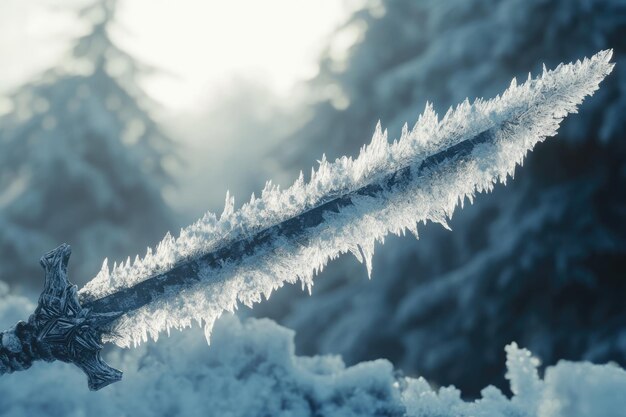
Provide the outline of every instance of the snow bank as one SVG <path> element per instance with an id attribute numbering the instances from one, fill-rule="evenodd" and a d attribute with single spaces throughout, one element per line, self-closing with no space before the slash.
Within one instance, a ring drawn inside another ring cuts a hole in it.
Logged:
<path id="1" fill-rule="evenodd" d="M 60 363 L 39 363 L 30 370 L 0 377 L 0 416 L 135 416 L 219 416 L 223 417 L 286 416 L 323 416 L 492 417 L 530 416 L 549 417 L 626 417 L 626 371 L 615 366 L 562 362 L 546 370 L 544 380 L 540 379 L 537 369 L 539 362 L 527 351 L 512 344 L 507 347 L 507 374 L 514 396 L 510 400 L 494 387 L 484 388 L 481 399 L 474 402 L 463 401 L 457 389 L 450 387 L 434 390 L 424 379 L 401 377 L 385 359 L 346 367 L 339 356 L 298 357 L 294 351 L 294 332 L 267 320 L 250 319 L 243 322 L 232 316 L 225 316 L 217 323 L 210 347 L 206 345 L 203 334 L 197 329 L 174 334 L 169 338 L 128 351 L 116 349 L 109 354 L 108 362 L 127 371 L 122 381 L 97 392 L 88 391 L 83 374 L 71 365 Z M 33 306 L 27 300 L 7 295 L 4 287 L 0 287 L 0 327 L 13 325 L 18 313 L 22 318 Z"/>

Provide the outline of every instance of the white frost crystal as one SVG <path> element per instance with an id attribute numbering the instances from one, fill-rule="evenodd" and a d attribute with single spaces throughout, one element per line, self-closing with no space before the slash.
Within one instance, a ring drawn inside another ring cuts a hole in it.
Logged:
<path id="1" fill-rule="evenodd" d="M 306 245 L 281 237 L 268 249 L 258 250 L 238 263 L 225 263 L 218 269 L 205 268 L 200 274 L 201 282 L 181 293 L 168 293 L 156 302 L 128 314 L 118 321 L 114 341 L 123 347 L 145 341 L 149 335 L 156 339 L 161 331 L 189 326 L 194 320 L 204 324 L 207 339 L 216 319 L 225 311 L 233 311 L 239 302 L 251 305 L 281 286 L 299 280 L 310 290 L 314 277 L 330 260 L 350 251 L 371 270 L 371 261 L 376 241 L 382 242 L 388 233 L 403 234 L 407 229 L 417 236 L 417 223 L 431 221 L 445 225 L 457 206 L 467 198 L 471 201 L 477 192 L 490 191 L 497 182 L 505 182 L 532 148 L 547 137 L 555 135 L 561 120 L 597 89 L 600 82 L 612 70 L 611 51 L 602 51 L 591 58 L 566 65 L 560 65 L 553 71 L 544 70 L 542 75 L 518 86 L 515 79 L 502 95 L 490 100 L 465 101 L 439 119 L 429 104 L 412 129 L 405 128 L 400 139 L 389 143 L 379 124 L 370 144 L 362 149 L 357 159 L 343 157 L 332 163 L 323 158 L 307 183 L 302 174 L 291 187 L 284 191 L 268 182 L 259 199 L 252 196 L 251 201 L 235 211 L 234 199 L 227 194 L 224 212 L 219 217 L 209 212 L 196 223 L 182 230 L 178 238 L 167 235 L 154 251 L 150 249 L 144 258 L 114 266 L 110 271 L 106 260 L 100 273 L 79 292 L 83 300 L 97 299 L 133 285 L 169 269 L 178 262 L 199 257 L 293 217 L 328 200 L 376 182 L 404 167 L 417 167 L 428 157 L 488 130 L 494 132 L 494 140 L 476 146 L 467 157 L 457 161 L 446 161 L 416 178 L 406 187 L 385 190 L 377 195 L 353 198 L 353 204 L 326 218 L 322 225 L 308 230 Z"/>

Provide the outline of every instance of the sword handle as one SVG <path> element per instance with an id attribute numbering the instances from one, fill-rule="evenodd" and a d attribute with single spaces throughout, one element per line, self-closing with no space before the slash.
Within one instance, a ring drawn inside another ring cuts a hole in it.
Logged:
<path id="1" fill-rule="evenodd" d="M 8 330 L 0 333 L 0 375 L 28 369 L 32 365 L 33 361 L 40 359 L 34 341 L 34 328 L 26 322 L 20 321 L 15 326 Z"/>
<path id="2" fill-rule="evenodd" d="M 58 360 L 75 364 L 87 374 L 89 389 L 97 390 L 121 379 L 122 372 L 109 366 L 100 357 L 102 328 L 110 319 L 91 314 L 89 310 L 82 307 L 78 299 L 76 286 L 67 279 L 67 265 L 71 252 L 70 246 L 65 243 L 41 257 L 40 262 L 45 271 L 45 284 L 36 309 L 26 322 L 20 321 L 12 328 L 0 334 L 0 375 L 27 369 L 37 360 L 51 361 Z"/>

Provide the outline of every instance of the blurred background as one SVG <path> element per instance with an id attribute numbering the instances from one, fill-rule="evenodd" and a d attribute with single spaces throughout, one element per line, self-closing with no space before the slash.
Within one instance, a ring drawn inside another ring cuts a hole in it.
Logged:
<path id="1" fill-rule="evenodd" d="M 283 288 L 268 302 L 240 314 L 268 317 L 295 330 L 298 354 L 341 354 L 348 364 L 385 357 L 407 375 L 422 375 L 435 385 L 455 385 L 472 398 L 488 383 L 504 387 L 504 346 L 514 340 L 536 353 L 546 366 L 563 359 L 626 363 L 626 4 L 621 0 L 349 0 L 266 1 L 138 0 L 2 0 L 0 6 L 0 302 L 10 314 L 9 295 L 35 300 L 43 283 L 38 257 L 63 241 L 73 245 L 70 278 L 80 287 L 98 272 L 104 258 L 121 262 L 209 211 L 221 211 L 227 189 L 242 203 L 269 180 L 287 187 L 302 169 L 306 173 L 325 152 L 329 159 L 356 152 L 370 138 L 379 119 L 395 138 L 405 121 L 412 125 L 428 100 L 441 113 L 466 97 L 492 97 L 506 88 L 514 76 L 524 80 L 528 74 L 613 47 L 616 67 L 597 94 L 582 105 L 581 114 L 569 116 L 556 139 L 537 146 L 514 182 L 478 199 L 452 218 L 453 233 L 431 224 L 421 228 L 420 239 L 392 237 L 376 254 L 372 281 L 368 281 L 363 266 L 349 257 L 335 262 L 319 276 L 311 298 L 297 286 Z"/>

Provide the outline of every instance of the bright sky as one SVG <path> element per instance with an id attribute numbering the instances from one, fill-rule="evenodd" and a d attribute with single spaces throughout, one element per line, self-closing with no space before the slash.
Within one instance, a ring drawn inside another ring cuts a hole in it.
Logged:
<path id="1" fill-rule="evenodd" d="M 285 95 L 295 83 L 315 74 L 317 58 L 329 34 L 345 20 L 359 2 L 352 0 L 122 0 L 118 18 L 120 25 L 113 35 L 120 45 L 134 55 L 170 74 L 145 81 L 148 93 L 174 111 L 189 109 L 200 100 L 204 101 L 223 84 L 237 75 L 259 79 L 277 93 Z M 1 0 L 0 8 L 0 92 L 8 90 L 51 65 L 62 56 L 68 45 L 68 41 L 82 30 L 73 14 L 62 8 L 82 0 Z"/>

